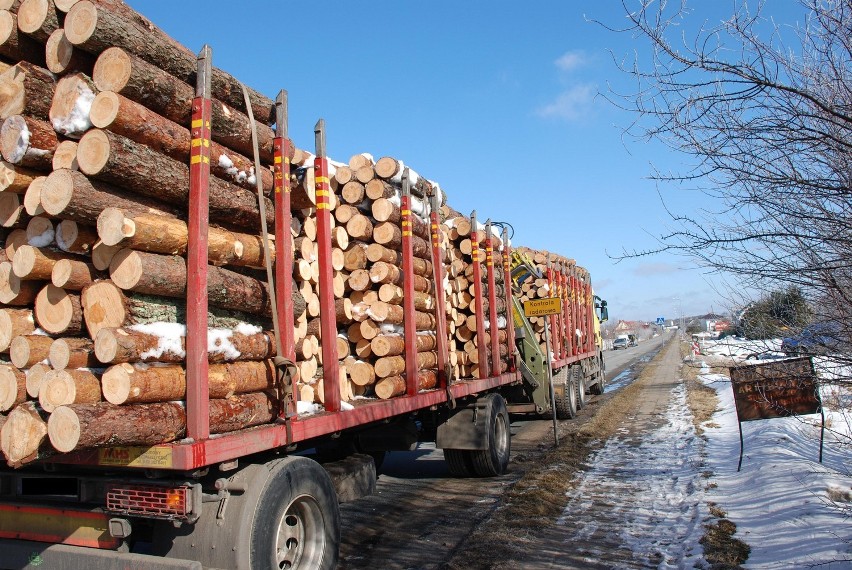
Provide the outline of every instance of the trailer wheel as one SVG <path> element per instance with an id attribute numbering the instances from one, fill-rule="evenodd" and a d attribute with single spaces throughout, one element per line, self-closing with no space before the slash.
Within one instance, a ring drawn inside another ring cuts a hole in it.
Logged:
<path id="1" fill-rule="evenodd" d="M 330 478 L 323 468 L 313 460 L 302 457 L 288 457 L 281 462 L 277 471 L 271 475 L 261 494 L 252 524 L 251 537 L 251 569 L 333 569 L 337 566 L 340 537 L 340 517 L 337 497 Z"/>
<path id="2" fill-rule="evenodd" d="M 491 477 L 503 474 L 508 467 L 511 449 L 511 436 L 509 416 L 504 399 L 498 394 L 490 394 L 485 397 L 491 400 L 490 412 L 488 420 L 487 430 L 488 436 L 487 449 L 474 451 L 472 456 L 474 469 L 477 475 L 481 477 Z"/>
<path id="3" fill-rule="evenodd" d="M 572 375 L 564 369 L 560 374 L 565 374 L 566 376 L 564 389 L 561 392 L 556 390 L 554 406 L 557 419 L 562 420 L 569 420 L 575 418 L 577 413 L 577 397 L 574 379 Z"/>
<path id="4" fill-rule="evenodd" d="M 573 372 L 576 380 L 577 400 L 576 406 L 578 411 L 583 409 L 586 404 L 586 397 L 587 379 L 580 365 L 573 366 Z"/>
<path id="5" fill-rule="evenodd" d="M 459 449 L 444 449 L 443 451 L 445 460 L 447 464 L 451 476 L 462 478 L 471 477 L 476 474 L 473 464 L 472 451 Z"/>
<path id="6" fill-rule="evenodd" d="M 606 384 L 605 363 L 602 354 L 599 358 L 600 364 L 600 370 L 593 377 L 594 383 L 589 388 L 589 392 L 593 395 L 602 395 L 604 392 Z"/>

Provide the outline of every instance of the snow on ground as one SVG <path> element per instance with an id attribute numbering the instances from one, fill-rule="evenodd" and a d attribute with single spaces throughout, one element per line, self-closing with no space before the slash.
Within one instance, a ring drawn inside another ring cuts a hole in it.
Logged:
<path id="1" fill-rule="evenodd" d="M 663 425 L 642 435 L 641 442 L 624 429 L 589 459 L 590 469 L 584 473 L 576 488 L 569 495 L 569 502 L 558 524 L 566 526 L 568 532 L 567 543 L 591 565 L 602 559 L 611 559 L 613 550 L 627 550 L 636 566 L 665 569 L 690 568 L 702 560 L 703 550 L 699 544 L 707 511 L 703 496 L 705 481 L 701 476 L 700 462 L 702 441 L 695 432 L 686 402 L 685 388 L 681 383 L 672 390 L 667 415 Z"/>
<path id="2" fill-rule="evenodd" d="M 719 340 L 705 340 L 699 342 L 701 354 L 730 357 L 736 360 L 745 360 L 751 358 L 763 359 L 783 357 L 785 353 L 781 352 L 781 339 L 751 340 L 746 340 L 733 337 L 726 337 Z"/>
<path id="3" fill-rule="evenodd" d="M 729 377 L 710 373 L 706 367 L 699 379 L 716 390 L 720 401 L 719 409 L 705 426 L 707 466 L 714 474 L 711 481 L 716 485 L 707 491 L 706 500 L 716 502 L 737 526 L 737 537 L 750 545 L 752 551 L 745 567 L 762 569 L 819 567 L 824 568 L 852 568 L 852 450 L 849 417 L 839 410 L 838 403 L 849 405 L 849 394 L 835 385 L 822 388 L 823 405 L 826 410 L 826 428 L 823 465 L 818 462 L 821 416 L 815 415 L 747 422 L 742 425 L 745 451 L 741 472 L 736 472 L 740 448 L 737 418 Z M 822 377 L 844 373 L 824 357 L 815 363 Z M 749 348 L 729 346 L 733 353 L 740 354 Z"/>

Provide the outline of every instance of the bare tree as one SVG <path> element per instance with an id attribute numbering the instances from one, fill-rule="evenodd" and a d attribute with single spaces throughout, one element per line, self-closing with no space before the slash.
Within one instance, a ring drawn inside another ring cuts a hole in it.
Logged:
<path id="1" fill-rule="evenodd" d="M 635 93 L 609 93 L 610 101 L 635 113 L 636 120 L 627 131 L 636 136 L 658 140 L 693 159 L 687 172 L 654 172 L 659 181 L 693 184 L 715 199 L 717 210 L 695 213 L 672 213 L 675 229 L 661 237 L 659 250 L 625 251 L 624 257 L 647 255 L 662 250 L 684 254 L 713 270 L 736 276 L 741 283 L 766 290 L 794 285 L 801 287 L 817 307 L 843 317 L 852 314 L 852 114 L 852 0 L 801 0 L 802 21 L 782 23 L 769 17 L 766 3 L 736 0 L 732 17 L 718 23 L 692 23 L 686 2 L 639 0 L 635 4 L 622 0 L 630 24 L 619 31 L 650 42 L 650 56 L 619 65 L 637 81 Z"/>

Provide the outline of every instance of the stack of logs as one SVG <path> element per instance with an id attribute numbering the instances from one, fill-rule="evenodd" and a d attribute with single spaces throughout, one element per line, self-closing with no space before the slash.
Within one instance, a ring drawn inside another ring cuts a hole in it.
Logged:
<path id="1" fill-rule="evenodd" d="M 590 285 L 590 275 L 587 270 L 577 264 L 574 260 L 552 252 L 534 250 L 521 246 L 516 249 L 516 253 L 523 256 L 534 265 L 541 278 L 527 272 L 517 285 L 519 302 L 552 297 L 561 297 L 564 307 L 576 302 L 580 307 L 593 302 L 577 290 L 581 285 Z M 551 331 L 552 336 L 562 339 L 579 339 L 578 329 L 582 332 L 586 325 L 574 324 L 568 319 L 555 319 L 554 322 L 563 330 Z M 546 352 L 545 328 L 548 317 L 528 317 L 542 352 Z M 558 275 L 563 278 L 555 283 L 548 279 L 548 270 L 554 275 Z M 576 312 L 580 315 L 590 314 L 584 307 Z M 569 282 L 572 278 L 575 282 L 573 289 Z"/>
<path id="2" fill-rule="evenodd" d="M 119 0 L 0 0 L 0 152 L 0 221 L 6 248 L 0 252 L 0 354 L 0 423 L 0 450 L 10 465 L 19 466 L 49 454 L 112 445 L 150 445 L 182 438 L 186 430 L 184 358 L 188 182 L 196 56 Z M 257 185 L 268 191 L 273 187 L 273 101 L 248 89 L 255 123 L 251 124 L 239 81 L 214 68 L 210 188 L 209 275 L 210 432 L 221 433 L 272 421 L 279 412 L 272 358 L 276 353 L 261 233 Z M 347 163 L 332 164 L 332 257 L 341 399 L 351 401 L 360 396 L 390 398 L 404 393 L 399 191 L 403 164 L 395 159 L 356 155 Z M 293 222 L 296 362 L 300 373 L 298 400 L 323 403 L 313 156 L 294 148 L 291 177 Z M 442 229 L 449 276 L 447 303 L 451 369 L 458 378 L 479 376 L 477 342 L 488 342 L 488 325 L 479 338 L 474 311 L 469 219 L 457 216 Z M 414 174 L 411 185 L 419 213 L 414 218 L 414 280 L 420 389 L 434 388 L 440 363 L 436 354 L 436 305 L 430 239 L 424 203 L 438 187 Z M 254 172 L 251 127 L 256 128 L 262 171 Z M 504 346 L 506 307 L 500 298 L 498 328 Z M 502 261 L 496 253 L 498 298 L 504 294 Z M 268 227 L 274 223 L 272 202 L 265 196 Z M 483 265 L 483 293 L 488 294 Z"/>

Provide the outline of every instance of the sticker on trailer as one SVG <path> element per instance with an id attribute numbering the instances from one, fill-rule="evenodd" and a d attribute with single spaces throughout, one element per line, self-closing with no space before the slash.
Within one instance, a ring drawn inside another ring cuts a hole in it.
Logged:
<path id="1" fill-rule="evenodd" d="M 171 468 L 173 464 L 172 459 L 172 450 L 167 447 L 113 447 L 109 448 L 103 448 L 98 450 L 98 464 L 105 466 L 139 467 L 154 468 Z"/>
<path id="2" fill-rule="evenodd" d="M 524 312 L 527 317 L 534 317 L 558 314 L 562 312 L 561 298 L 557 297 L 552 297 L 548 298 L 525 301 L 524 304 Z"/>

